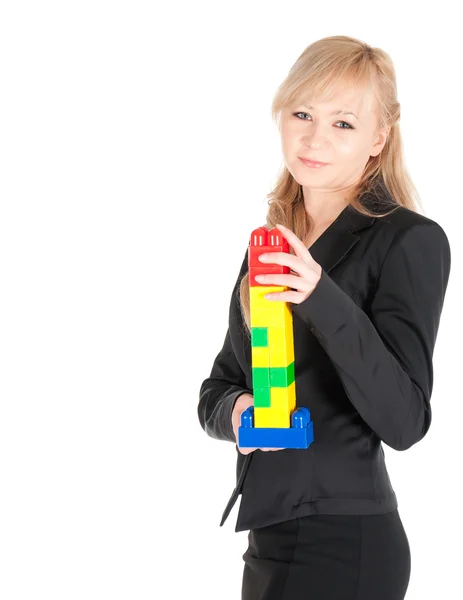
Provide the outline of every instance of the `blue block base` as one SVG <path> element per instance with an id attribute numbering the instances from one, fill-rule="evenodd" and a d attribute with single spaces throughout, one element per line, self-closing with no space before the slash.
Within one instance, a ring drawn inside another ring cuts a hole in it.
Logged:
<path id="1" fill-rule="evenodd" d="M 310 413 L 309 409 L 305 407 L 301 407 L 295 410 L 291 416 L 291 427 L 287 428 L 262 428 L 253 426 L 254 418 L 254 407 L 250 407 L 241 414 L 241 425 L 238 429 L 238 446 L 242 448 L 250 447 L 255 448 L 278 448 L 307 449 L 314 440 L 313 429 L 313 423 L 310 419 Z"/>

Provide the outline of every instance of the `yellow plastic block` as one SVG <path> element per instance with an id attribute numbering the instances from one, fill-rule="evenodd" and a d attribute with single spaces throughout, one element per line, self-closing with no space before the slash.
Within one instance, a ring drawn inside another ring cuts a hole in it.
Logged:
<path id="1" fill-rule="evenodd" d="M 295 382 L 292 382 L 290 385 L 284 388 L 272 387 L 270 389 L 270 393 L 271 409 L 277 412 L 281 412 L 285 411 L 291 413 L 296 407 L 296 391 Z"/>
<path id="2" fill-rule="evenodd" d="M 264 295 L 268 293 L 279 292 L 288 290 L 290 288 L 283 286 L 250 286 L 250 301 L 251 327 L 274 326 L 283 326 L 287 315 L 292 316 L 291 310 L 286 302 L 269 300 L 264 298 Z"/>
<path id="3" fill-rule="evenodd" d="M 270 367 L 270 347 L 251 347 L 252 355 L 252 367 Z"/>
<path id="4" fill-rule="evenodd" d="M 254 425 L 256 428 L 263 427 L 275 427 L 286 428 L 290 427 L 290 414 L 285 412 L 276 412 L 269 408 L 259 407 L 254 409 Z"/>
<path id="5" fill-rule="evenodd" d="M 291 315 L 286 315 L 285 317 L 286 327 L 268 327 L 268 334 L 270 358 L 269 366 L 274 367 L 287 366 L 295 360 L 294 351 L 294 343 L 292 317 Z"/>
<path id="6" fill-rule="evenodd" d="M 269 306 L 262 308 L 260 307 L 256 308 L 251 305 L 250 310 L 251 327 L 269 327 L 274 326 L 279 327 L 283 327 L 288 318 L 292 316 L 291 310 L 287 304 L 287 303 L 279 301 L 271 302 L 273 301 L 268 301 Z"/>
<path id="7" fill-rule="evenodd" d="M 296 396 L 295 381 L 290 386 L 283 388 L 278 388 L 274 387 L 270 388 L 271 407 L 254 407 L 254 427 L 290 427 L 291 421 L 291 414 L 296 408 Z"/>
<path id="8" fill-rule="evenodd" d="M 256 308 L 259 307 L 265 307 L 268 305 L 273 305 L 276 301 L 269 300 L 263 297 L 269 293 L 273 293 L 285 291 L 289 289 L 287 286 L 250 286 L 249 290 L 250 292 L 250 305 Z"/>

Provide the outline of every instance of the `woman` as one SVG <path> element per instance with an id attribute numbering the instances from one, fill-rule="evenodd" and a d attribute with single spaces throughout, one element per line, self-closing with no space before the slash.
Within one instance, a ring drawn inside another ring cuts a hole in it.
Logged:
<path id="1" fill-rule="evenodd" d="M 382 442 L 397 450 L 405 450 L 423 438 L 431 425 L 432 357 L 450 271 L 450 247 L 444 230 L 434 221 L 418 213 L 413 196 L 416 192 L 404 166 L 394 68 L 387 53 L 349 37 L 337 35 L 314 42 L 301 54 L 274 98 L 273 117 L 277 116 L 285 165 L 269 200 L 266 228 L 279 227 L 292 252 L 272 254 L 271 262 L 290 267 L 290 274 L 263 275 L 261 284 L 287 286 L 287 291 L 271 294 L 269 300 L 290 303 L 293 319 L 297 405 L 309 407 L 315 439 L 307 449 L 237 448 L 237 484 L 222 519 L 222 525 L 240 493 L 242 498 L 235 531 L 249 530 L 242 585 L 242 600 L 397 600 L 405 598 L 411 570 L 410 549 L 384 459 Z M 232 294 L 228 330 L 209 377 L 201 385 L 198 413 L 201 425 L 210 437 L 236 442 L 241 413 L 253 404 L 250 335 L 249 279 L 246 253 Z"/>

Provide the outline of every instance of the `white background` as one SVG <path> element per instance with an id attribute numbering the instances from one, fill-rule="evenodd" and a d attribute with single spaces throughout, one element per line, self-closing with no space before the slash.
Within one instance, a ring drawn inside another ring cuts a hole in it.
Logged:
<path id="1" fill-rule="evenodd" d="M 265 221 L 266 199 L 282 161 L 277 129 L 270 117 L 271 97 L 304 47 L 327 35 L 352 35 L 389 52 L 396 66 L 406 162 L 429 217 L 443 225 L 452 246 L 452 270 L 434 356 L 433 424 L 424 440 L 404 453 L 385 447 L 387 464 L 412 550 L 412 572 L 407 599 L 456 598 L 460 590 L 462 521 L 460 486 L 462 401 L 461 380 L 461 242 L 461 26 L 451 2 L 408 4 L 273 2 L 178 2 L 169 6 L 154 2 L 3 2 L 0 15 L 0 204 L 0 599 L 190 599 L 239 599 L 247 532 L 234 533 L 238 502 L 224 527 L 217 526 L 235 482 L 235 445 L 207 437 L 196 418 L 199 388 L 224 340 L 231 292 L 252 230 Z"/>

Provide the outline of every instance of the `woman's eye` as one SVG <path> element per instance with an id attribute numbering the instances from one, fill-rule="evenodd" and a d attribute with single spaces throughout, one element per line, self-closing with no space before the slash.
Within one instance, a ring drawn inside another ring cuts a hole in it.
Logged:
<path id="1" fill-rule="evenodd" d="M 338 121 L 338 123 L 342 123 L 348 126 L 347 127 L 347 128 L 354 129 L 350 124 L 344 121 Z M 302 112 L 296 112 L 298 113 L 292 113 L 296 116 L 301 115 L 308 115 L 308 113 Z M 337 127 L 341 129 L 346 129 L 346 127 Z M 300 120 L 304 120 L 306 119 L 302 119 Z"/>

